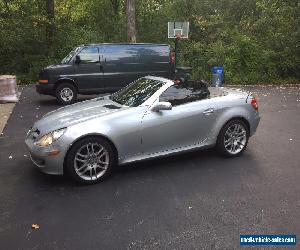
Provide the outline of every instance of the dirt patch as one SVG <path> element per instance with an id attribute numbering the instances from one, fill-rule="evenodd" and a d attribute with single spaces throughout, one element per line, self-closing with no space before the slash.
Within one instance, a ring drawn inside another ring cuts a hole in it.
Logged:
<path id="1" fill-rule="evenodd" d="M 15 103 L 7 103 L 5 104 L 0 104 L 0 132 L 1 134 L 3 130 L 9 117 L 11 114 L 15 105 Z"/>

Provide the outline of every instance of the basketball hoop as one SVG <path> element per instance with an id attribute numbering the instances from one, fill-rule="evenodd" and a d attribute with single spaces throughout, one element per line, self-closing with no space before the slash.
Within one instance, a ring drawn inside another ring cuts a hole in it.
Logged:
<path id="1" fill-rule="evenodd" d="M 188 39 L 189 27 L 189 22 L 168 22 L 168 38 L 179 39 Z"/>

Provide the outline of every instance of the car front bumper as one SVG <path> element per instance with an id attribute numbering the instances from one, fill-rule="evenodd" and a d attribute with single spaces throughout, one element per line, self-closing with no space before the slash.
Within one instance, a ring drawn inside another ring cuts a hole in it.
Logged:
<path id="1" fill-rule="evenodd" d="M 63 170 L 63 165 L 65 156 L 65 152 L 64 148 L 60 147 L 59 144 L 54 143 L 47 147 L 42 147 L 35 145 L 33 140 L 30 138 L 26 138 L 25 143 L 30 153 L 30 157 L 32 161 L 38 168 L 41 171 L 48 174 L 58 175 L 62 175 L 64 171 Z M 60 152 L 56 155 L 50 155 L 50 154 L 55 151 L 59 151 Z"/>

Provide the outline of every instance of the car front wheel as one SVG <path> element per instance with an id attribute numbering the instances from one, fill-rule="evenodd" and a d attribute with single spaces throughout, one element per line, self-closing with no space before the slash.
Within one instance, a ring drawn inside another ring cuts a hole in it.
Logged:
<path id="1" fill-rule="evenodd" d="M 225 156 L 230 157 L 234 157 L 238 156 L 243 153 L 244 150 L 246 149 L 249 137 L 249 130 L 247 126 L 244 121 L 238 119 L 234 119 L 226 123 L 221 130 L 218 137 L 217 142 L 217 148 L 220 153 Z"/>
<path id="2" fill-rule="evenodd" d="M 66 162 L 65 166 L 67 171 L 72 178 L 76 181 L 80 183 L 89 184 L 93 184 L 101 181 L 107 177 L 111 173 L 112 169 L 115 164 L 115 159 L 116 159 L 113 148 L 108 141 L 102 138 L 92 137 L 87 138 L 83 139 L 73 145 L 68 154 L 66 158 Z"/>

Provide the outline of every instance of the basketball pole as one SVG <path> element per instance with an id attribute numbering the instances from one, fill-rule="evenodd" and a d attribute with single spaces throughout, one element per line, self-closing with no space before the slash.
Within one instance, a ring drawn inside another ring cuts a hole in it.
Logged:
<path id="1" fill-rule="evenodd" d="M 168 38 L 172 39 L 175 38 L 175 63 L 174 61 L 175 67 L 175 71 L 178 66 L 179 66 L 180 62 L 180 44 L 179 40 L 185 38 L 187 39 L 188 37 L 189 26 L 189 22 L 168 22 Z"/>
<path id="2" fill-rule="evenodd" d="M 179 43 L 180 37 L 178 36 L 176 36 L 175 41 L 175 71 L 177 67 L 179 62 Z"/>

